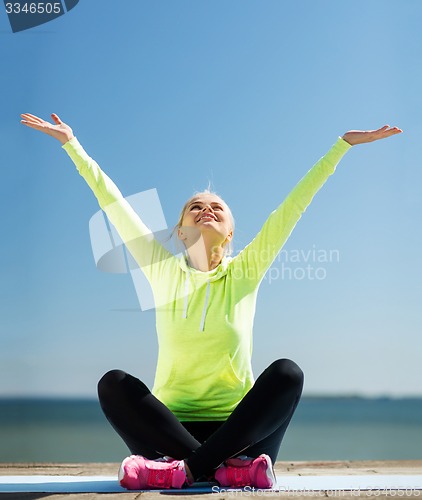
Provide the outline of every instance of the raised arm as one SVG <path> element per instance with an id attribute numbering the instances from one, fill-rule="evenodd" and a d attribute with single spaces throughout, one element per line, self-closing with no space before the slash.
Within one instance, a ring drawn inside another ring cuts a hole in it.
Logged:
<path id="1" fill-rule="evenodd" d="M 87 154 L 74 135 L 72 129 L 59 118 L 56 114 L 52 114 L 53 124 L 31 114 L 22 114 L 22 123 L 27 126 L 51 136 L 60 141 L 62 145 L 74 163 L 80 175 L 84 178 L 96 197 L 100 206 L 104 211 L 124 242 L 137 263 L 149 279 L 157 266 L 152 265 L 172 256 L 161 244 L 156 241 L 152 233 L 125 199 L 113 181 L 103 172 L 95 161 Z"/>
<path id="2" fill-rule="evenodd" d="M 335 170 L 337 165 L 345 153 L 354 145 L 380 140 L 402 132 L 399 128 L 386 125 L 377 130 L 365 131 L 359 131 L 355 130 L 347 132 L 337 141 L 324 157 L 319 160 L 297 184 L 281 204 L 269 217 L 256 237 L 232 262 L 237 276 L 247 276 L 252 286 L 258 284 L 289 237 L 295 226 L 316 194 Z"/>

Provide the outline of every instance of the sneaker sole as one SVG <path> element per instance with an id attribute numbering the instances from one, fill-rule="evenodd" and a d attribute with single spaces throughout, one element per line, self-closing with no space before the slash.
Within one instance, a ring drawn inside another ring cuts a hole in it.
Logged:
<path id="1" fill-rule="evenodd" d="M 268 479 L 271 484 L 270 488 L 274 487 L 274 485 L 277 485 L 277 480 L 275 475 L 273 466 L 271 458 L 267 455 L 264 454 L 265 457 L 267 461 L 268 466 L 266 470 L 266 475 Z"/>
<path id="2" fill-rule="evenodd" d="M 129 457 L 126 457 L 121 464 L 119 469 L 118 476 L 119 483 L 124 479 L 125 475 L 124 465 L 131 459 L 130 455 Z"/>

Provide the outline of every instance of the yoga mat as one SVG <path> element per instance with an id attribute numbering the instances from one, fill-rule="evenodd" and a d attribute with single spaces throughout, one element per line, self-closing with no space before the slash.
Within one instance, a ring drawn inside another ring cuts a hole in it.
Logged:
<path id="1" fill-rule="evenodd" d="M 408 495 L 413 491 L 422 490 L 422 475 L 376 475 L 320 476 L 277 476 L 278 485 L 272 491 L 298 492 L 305 491 L 335 491 L 342 490 L 347 491 L 354 490 L 385 492 L 401 490 L 406 491 Z M 119 485 L 116 476 L 0 476 L 0 493 L 31 492 L 54 493 L 102 493 L 107 492 L 114 493 L 127 491 Z M 206 483 L 197 483 L 191 487 L 185 489 L 186 493 L 221 492 L 229 491 L 234 489 L 212 486 Z M 251 491 L 252 487 L 246 487 L 245 491 Z"/>

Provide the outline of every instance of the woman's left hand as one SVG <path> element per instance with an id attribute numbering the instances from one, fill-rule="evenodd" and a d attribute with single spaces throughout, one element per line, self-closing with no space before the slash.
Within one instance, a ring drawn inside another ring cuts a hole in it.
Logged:
<path id="1" fill-rule="evenodd" d="M 350 145 L 354 145 L 371 142 L 389 137 L 398 134 L 403 131 L 397 127 L 390 127 L 388 124 L 376 130 L 364 131 L 353 130 L 346 132 L 341 138 L 350 144 Z"/>

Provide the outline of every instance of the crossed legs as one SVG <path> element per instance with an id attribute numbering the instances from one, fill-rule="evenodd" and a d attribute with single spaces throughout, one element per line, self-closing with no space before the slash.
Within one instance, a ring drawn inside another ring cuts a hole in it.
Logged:
<path id="1" fill-rule="evenodd" d="M 143 382 L 121 370 L 112 370 L 104 375 L 97 386 L 101 406 L 108 420 L 125 442 L 132 454 L 141 455 L 149 459 L 155 459 L 164 456 L 170 456 L 176 459 L 184 459 L 195 479 L 212 474 L 213 470 L 228 458 L 242 454 L 254 457 L 266 452 L 274 463 L 283 438 L 300 398 L 303 385 L 303 373 L 293 361 L 282 359 L 274 362 L 260 375 L 253 386 L 226 421 L 222 422 L 180 422 L 171 411 L 152 394 Z"/>

